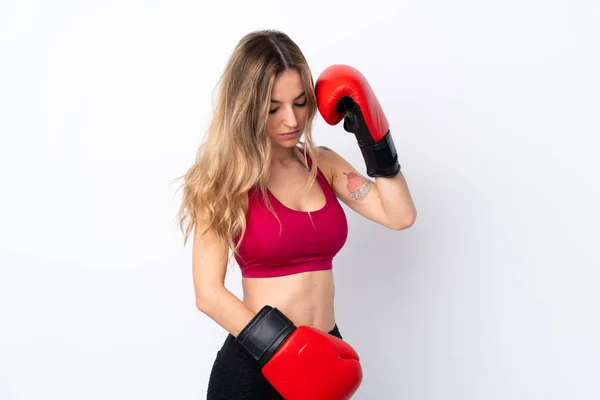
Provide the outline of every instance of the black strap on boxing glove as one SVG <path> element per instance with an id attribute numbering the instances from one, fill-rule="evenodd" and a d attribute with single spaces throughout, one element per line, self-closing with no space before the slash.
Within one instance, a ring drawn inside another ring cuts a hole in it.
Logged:
<path id="1" fill-rule="evenodd" d="M 285 341 L 297 328 L 290 319 L 277 309 L 269 306 L 264 306 L 242 330 L 235 340 L 259 363 L 262 368 L 272 357 Z"/>
<path id="2" fill-rule="evenodd" d="M 369 144 L 362 144 L 358 142 L 366 164 L 366 173 L 371 177 L 388 177 L 388 178 L 396 176 L 400 170 L 400 165 L 398 161 L 395 146 L 389 131 L 380 142 Z"/>
<path id="3" fill-rule="evenodd" d="M 389 130 L 379 142 L 375 142 L 372 135 L 369 131 L 361 109 L 351 97 L 345 96 L 339 102 L 337 106 L 337 111 L 345 113 L 344 122 L 344 129 L 348 132 L 353 133 L 356 137 L 357 141 L 365 162 L 367 175 L 371 177 L 395 177 L 399 172 L 401 167 L 399 163 L 396 149 L 391 135 Z"/>

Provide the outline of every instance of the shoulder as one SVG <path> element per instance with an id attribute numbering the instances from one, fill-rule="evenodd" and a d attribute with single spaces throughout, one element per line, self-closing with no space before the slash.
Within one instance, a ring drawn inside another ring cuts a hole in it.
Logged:
<path id="1" fill-rule="evenodd" d="M 339 173 L 340 168 L 343 168 L 343 165 L 347 162 L 337 152 L 325 146 L 317 146 L 317 150 L 318 166 L 321 171 L 326 177 L 329 183 L 332 184 L 335 176 Z"/>
<path id="2" fill-rule="evenodd" d="M 348 162 L 337 152 L 325 146 L 315 146 L 316 154 L 312 156 L 310 161 L 313 162 L 316 157 L 317 167 L 326 178 L 330 185 L 332 185 L 335 177 L 343 171 L 348 170 Z M 299 151 L 304 152 L 304 148 L 298 148 Z"/>
<path id="3" fill-rule="evenodd" d="M 317 153 L 319 158 L 319 162 L 326 165 L 330 167 L 334 167 L 338 166 L 346 161 L 340 154 L 333 150 L 325 146 L 317 146 Z"/>

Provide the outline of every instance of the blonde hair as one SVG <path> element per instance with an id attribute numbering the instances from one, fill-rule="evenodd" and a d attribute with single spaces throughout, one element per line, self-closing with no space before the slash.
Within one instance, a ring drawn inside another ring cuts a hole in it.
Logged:
<path id="1" fill-rule="evenodd" d="M 304 131 L 304 141 L 299 141 L 304 150 L 304 159 L 307 164 L 307 153 L 312 160 L 309 179 L 309 187 L 314 183 L 317 172 L 317 153 L 312 137 L 312 124 L 317 110 L 313 79 L 306 60 L 298 46 L 284 33 L 272 30 L 262 30 L 249 33 L 242 38 L 235 48 L 220 79 L 219 92 L 212 121 L 197 152 L 195 161 L 183 177 L 183 198 L 178 214 L 178 222 L 184 236 L 184 246 L 194 228 L 204 234 L 210 229 L 236 253 L 246 230 L 246 214 L 248 207 L 248 191 L 254 187 L 258 188 L 269 210 L 276 216 L 268 198 L 267 185 L 270 174 L 271 156 L 271 142 L 267 134 L 267 122 L 271 94 L 277 75 L 292 68 L 299 72 L 307 98 L 307 119 Z"/>

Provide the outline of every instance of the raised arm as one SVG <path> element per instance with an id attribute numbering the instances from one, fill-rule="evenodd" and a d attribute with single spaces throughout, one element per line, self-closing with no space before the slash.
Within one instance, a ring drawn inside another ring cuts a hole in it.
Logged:
<path id="1" fill-rule="evenodd" d="M 315 88 L 319 110 L 325 121 L 333 126 L 343 120 L 344 130 L 354 134 L 366 164 L 366 174 L 370 177 L 375 178 L 375 182 L 362 176 L 345 160 L 334 151 L 323 151 L 323 158 L 331 170 L 332 184 L 338 196 L 350 207 L 362 215 L 385 226 L 398 230 L 409 228 L 415 221 L 417 212 L 399 163 L 398 156 L 385 114 L 373 90 L 363 75 L 355 68 L 345 65 L 334 65 L 325 69 L 317 80 Z"/>

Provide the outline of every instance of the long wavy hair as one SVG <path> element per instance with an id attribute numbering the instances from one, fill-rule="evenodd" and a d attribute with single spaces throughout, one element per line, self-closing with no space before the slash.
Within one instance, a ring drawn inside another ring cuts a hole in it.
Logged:
<path id="1" fill-rule="evenodd" d="M 236 46 L 219 81 L 219 90 L 212 121 L 198 149 L 195 161 L 183 177 L 183 197 L 177 218 L 184 237 L 184 246 L 194 229 L 199 230 L 201 235 L 211 230 L 236 253 L 246 230 L 246 214 L 248 207 L 248 193 L 251 188 L 258 188 L 269 210 L 277 217 L 269 201 L 267 187 L 269 179 L 272 153 L 271 142 L 267 133 L 267 122 L 272 90 L 277 76 L 288 69 L 295 69 L 300 74 L 306 95 L 308 112 L 303 137 L 299 142 L 304 151 L 304 161 L 307 166 L 307 153 L 312 160 L 308 184 L 309 188 L 314 184 L 317 172 L 317 154 L 312 135 L 312 127 L 317 108 L 313 79 L 305 57 L 295 42 L 282 32 L 271 30 L 260 30 L 245 35 Z"/>

